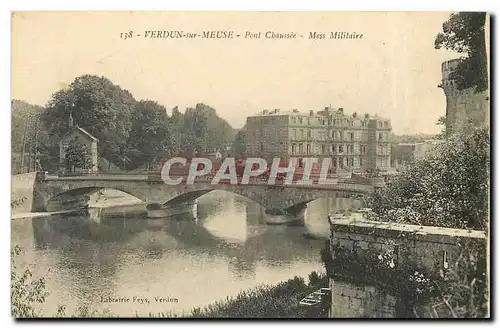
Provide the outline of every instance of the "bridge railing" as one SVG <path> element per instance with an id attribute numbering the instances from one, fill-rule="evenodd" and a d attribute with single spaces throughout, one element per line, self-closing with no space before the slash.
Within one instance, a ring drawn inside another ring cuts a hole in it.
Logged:
<path id="1" fill-rule="evenodd" d="M 361 184 L 355 182 L 348 179 L 338 179 L 338 183 L 328 184 L 324 184 L 314 183 L 306 185 L 302 184 L 297 184 L 296 181 L 291 184 L 286 184 L 284 179 L 277 178 L 274 184 L 269 184 L 268 178 L 262 177 L 251 177 L 247 185 L 276 187 L 289 188 L 314 189 L 318 189 L 346 191 L 365 193 L 373 192 L 374 186 Z M 46 176 L 44 180 L 109 180 L 114 181 L 118 180 L 139 181 L 146 181 L 159 183 L 163 182 L 158 172 L 118 172 L 111 174 L 107 172 L 104 174 L 96 172 L 81 174 L 67 174 L 55 176 Z M 193 183 L 211 183 L 215 175 L 209 174 L 201 177 L 196 177 Z M 223 180 L 216 184 L 223 185 L 231 185 L 230 180 Z M 172 175 L 173 179 L 181 177 L 185 177 L 185 175 Z M 241 185 L 241 177 L 239 177 L 237 185 Z"/>

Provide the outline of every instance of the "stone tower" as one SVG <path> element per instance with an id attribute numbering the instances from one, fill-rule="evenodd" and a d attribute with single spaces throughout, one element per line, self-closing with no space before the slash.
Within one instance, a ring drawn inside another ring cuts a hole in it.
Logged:
<path id="1" fill-rule="evenodd" d="M 443 89 L 446 97 L 446 129 L 448 135 L 452 134 L 463 129 L 465 125 L 471 123 L 475 125 L 489 124 L 489 91 L 485 91 L 476 93 L 474 88 L 470 88 L 462 90 L 458 90 L 455 82 L 450 75 L 459 64 L 459 59 L 453 59 L 442 64 L 442 83 L 438 86 Z"/>

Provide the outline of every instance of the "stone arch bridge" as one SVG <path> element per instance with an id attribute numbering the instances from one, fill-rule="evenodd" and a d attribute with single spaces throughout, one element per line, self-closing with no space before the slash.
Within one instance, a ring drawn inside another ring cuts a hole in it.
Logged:
<path id="1" fill-rule="evenodd" d="M 125 174 L 74 176 L 50 176 L 43 172 L 38 172 L 34 186 L 32 211 L 37 212 L 62 210 L 61 204 L 76 202 L 83 207 L 82 201 L 89 201 L 91 195 L 102 189 L 113 189 L 121 191 L 136 197 L 148 205 L 154 204 L 159 208 L 192 203 L 199 197 L 213 190 L 223 190 L 243 196 L 254 201 L 269 210 L 288 210 L 301 204 L 306 204 L 311 201 L 319 198 L 328 197 L 344 198 L 357 197 L 370 194 L 374 190 L 375 186 L 371 184 L 354 183 L 347 181 L 343 181 L 330 185 L 269 185 L 263 182 L 245 185 L 217 184 L 212 185 L 208 179 L 197 180 L 192 184 L 167 185 L 160 181 L 151 181 L 146 174 L 129 175 Z"/>

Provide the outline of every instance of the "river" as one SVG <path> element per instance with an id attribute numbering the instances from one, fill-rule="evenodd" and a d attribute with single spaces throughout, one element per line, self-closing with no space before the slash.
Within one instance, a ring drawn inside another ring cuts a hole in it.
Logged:
<path id="1" fill-rule="evenodd" d="M 54 316 L 59 305 L 66 305 L 68 314 L 74 313 L 77 308 L 83 306 L 99 311 L 108 311 L 114 315 L 129 317 L 169 312 L 181 315 L 195 307 L 201 307 L 261 284 L 273 284 L 298 276 L 306 277 L 312 271 L 323 271 L 320 259 L 320 251 L 328 234 L 327 214 L 337 210 L 360 206 L 359 201 L 344 199 L 318 199 L 308 204 L 303 227 L 266 225 L 264 210 L 258 205 L 240 196 L 220 191 L 214 191 L 198 199 L 196 219 L 191 216 L 178 217 L 174 219 L 148 219 L 138 212 L 136 207 L 123 207 L 123 215 L 57 216 L 30 219 L 12 220 L 12 245 L 18 245 L 23 249 L 17 263 L 19 267 L 29 266 L 35 277 L 45 276 L 49 295 L 41 308 L 44 316 Z M 129 298 L 129 302 L 109 302 L 118 298 Z"/>

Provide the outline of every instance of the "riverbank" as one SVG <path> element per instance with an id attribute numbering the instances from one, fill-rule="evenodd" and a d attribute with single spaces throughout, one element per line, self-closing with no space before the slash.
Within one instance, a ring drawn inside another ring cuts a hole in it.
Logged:
<path id="1" fill-rule="evenodd" d="M 298 304 L 302 299 L 317 289 L 328 286 L 328 278 L 324 275 L 319 276 L 316 272 L 312 272 L 309 276 L 309 281 L 305 282 L 303 278 L 297 276 L 292 279 L 285 281 L 273 286 L 266 285 L 244 291 L 238 294 L 236 297 L 213 303 L 204 308 L 195 308 L 188 314 L 183 317 L 188 318 L 314 318 L 327 317 L 329 304 L 328 302 L 324 302 L 315 306 L 305 306 Z M 153 313 L 149 317 L 156 317 Z M 162 317 L 161 312 L 157 317 Z"/>
<path id="2" fill-rule="evenodd" d="M 12 213 L 11 215 L 11 219 L 14 220 L 25 219 L 29 219 L 44 218 L 52 216 L 67 214 L 75 215 L 80 213 L 84 210 L 82 209 L 77 209 L 73 210 L 58 211 L 52 212 L 38 212 L 16 213 Z"/>
<path id="3" fill-rule="evenodd" d="M 302 299 L 314 291 L 320 288 L 328 286 L 328 278 L 324 274 L 319 275 L 314 271 L 309 274 L 309 281 L 305 282 L 304 278 L 295 276 L 294 278 L 274 285 L 263 285 L 240 292 L 236 297 L 229 297 L 224 300 L 215 302 L 203 308 L 197 307 L 186 313 L 180 315 L 168 312 L 159 312 L 155 313 L 151 312 L 146 316 L 135 315 L 135 317 L 142 318 L 185 318 L 189 319 L 200 318 L 327 318 L 330 305 L 329 296 L 325 296 L 324 301 L 314 306 L 305 306 L 299 304 Z M 95 311 L 85 307 L 81 307 L 70 317 L 81 318 L 115 318 L 119 317 L 108 311 Z M 57 317 L 68 317 L 63 307 L 58 309 Z"/>

